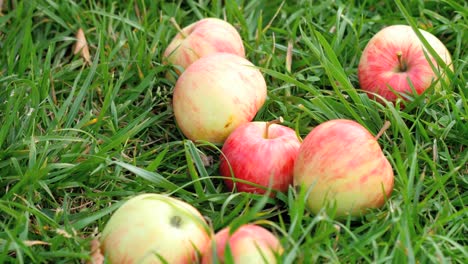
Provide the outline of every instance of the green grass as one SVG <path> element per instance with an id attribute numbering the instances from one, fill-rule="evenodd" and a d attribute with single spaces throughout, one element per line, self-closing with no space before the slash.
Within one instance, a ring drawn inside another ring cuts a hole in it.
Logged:
<path id="1" fill-rule="evenodd" d="M 0 263 L 78 263 L 89 258 L 91 241 L 103 228 L 110 215 L 125 199 L 140 193 L 166 193 L 192 204 L 209 220 L 215 230 L 248 222 L 259 222 L 279 236 L 285 249 L 282 263 L 467 263 L 468 259 L 468 102 L 468 55 L 468 4 L 455 0 L 435 1 L 287 1 L 269 0 L 247 1 L 129 1 L 4 1 L 0 26 Z M 303 137 L 315 126 L 327 120 L 339 118 L 354 119 L 376 134 L 387 119 L 392 125 L 378 141 L 396 172 L 394 192 L 384 207 L 373 211 L 361 218 L 338 221 L 324 211 L 316 216 L 308 212 L 304 204 L 304 193 L 297 193 L 293 188 L 275 198 L 227 191 L 218 172 L 219 146 L 186 140 L 176 126 L 171 106 L 171 95 L 175 83 L 163 77 L 172 68 L 161 64 L 161 55 L 176 31 L 169 21 L 172 16 L 182 27 L 204 17 L 221 17 L 236 26 L 244 40 L 248 59 L 262 69 L 268 85 L 268 99 L 255 120 L 270 120 L 280 116 Z M 392 23 L 423 27 L 441 39 L 452 54 L 454 70 L 449 83 L 443 83 L 440 91 L 431 91 L 406 103 L 380 105 L 358 90 L 357 67 L 362 50 L 370 38 L 383 27 Z M 92 63 L 88 65 L 72 53 L 75 32 L 82 27 L 90 45 Z M 288 42 L 294 44 L 291 71 L 285 66 Z M 213 157 L 213 164 L 203 164 L 203 157 Z"/>

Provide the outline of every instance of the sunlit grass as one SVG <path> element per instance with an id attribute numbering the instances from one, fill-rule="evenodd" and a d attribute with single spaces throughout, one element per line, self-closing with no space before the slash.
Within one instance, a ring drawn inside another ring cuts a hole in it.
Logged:
<path id="1" fill-rule="evenodd" d="M 0 263 L 78 263 L 89 258 L 91 240 L 100 232 L 113 211 L 126 199 L 136 194 L 149 192 L 166 193 L 192 204 L 207 218 L 215 230 L 250 222 L 262 224 L 280 237 L 285 250 L 282 263 L 465 263 L 468 258 L 467 241 L 468 166 L 467 39 L 467 3 L 451 1 L 289 1 L 268 0 L 250 1 L 182 1 L 175 3 L 160 1 L 83 1 L 5 1 L 0 20 L 0 235 Z M 182 27 L 210 15 L 225 19 L 238 29 L 244 40 L 247 58 L 262 70 L 268 85 L 268 99 L 255 120 L 271 120 L 281 116 L 303 138 L 316 125 L 330 119 L 343 118 L 356 120 L 375 135 L 387 120 L 392 125 L 378 141 L 395 171 L 395 189 L 385 207 L 372 211 L 361 218 L 337 221 L 327 209 L 314 216 L 305 207 L 305 191 L 292 189 L 275 197 L 228 192 L 217 170 L 221 146 L 186 140 L 175 124 L 171 106 L 171 98 L 174 82 L 164 77 L 171 68 L 161 63 L 162 52 L 177 31 L 169 21 L 172 16 Z M 356 72 L 361 53 L 368 40 L 383 27 L 392 24 L 406 24 L 423 28 L 440 38 L 452 55 L 454 70 L 449 83 L 443 83 L 439 91 L 431 91 L 409 103 L 381 104 L 370 99 L 359 88 Z M 72 52 L 77 28 L 83 28 L 90 46 L 92 64 L 88 65 Z M 291 69 L 287 64 L 288 42 L 292 46 Z"/>

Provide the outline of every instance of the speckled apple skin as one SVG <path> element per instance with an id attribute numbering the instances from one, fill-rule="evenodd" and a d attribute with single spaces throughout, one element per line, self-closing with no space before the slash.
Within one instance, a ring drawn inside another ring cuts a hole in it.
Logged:
<path id="1" fill-rule="evenodd" d="M 328 203 L 336 203 L 336 217 L 357 216 L 369 209 L 381 207 L 385 201 L 385 197 L 389 197 L 393 189 L 394 181 L 394 175 L 391 165 L 384 155 L 377 141 L 368 131 L 357 122 L 350 120 L 337 119 L 325 122 L 314 128 L 306 137 L 302 143 L 295 163 L 294 174 L 294 185 L 298 185 L 304 188 L 311 188 L 308 198 L 308 207 L 313 213 L 317 213 Z"/>
<path id="2" fill-rule="evenodd" d="M 294 163 L 300 146 L 300 142 L 294 130 L 288 127 L 277 124 L 271 124 L 268 129 L 268 138 L 264 137 L 266 130 L 266 126 L 267 122 L 250 122 L 241 125 L 232 132 L 223 145 L 220 166 L 220 174 L 227 177 L 231 177 L 248 181 L 268 188 L 272 180 L 272 190 L 285 192 L 293 182 L 293 173 Z M 256 193 L 266 193 L 265 189 L 253 186 L 251 184 L 235 182 L 236 191 Z M 225 179 L 225 182 L 229 189 L 234 189 L 234 181 Z"/>
<path id="3" fill-rule="evenodd" d="M 215 53 L 198 60 L 187 68 L 178 79 L 174 89 L 173 98 L 173 108 L 177 124 L 185 136 L 193 141 L 204 140 L 213 143 L 223 143 L 230 133 L 240 125 L 251 121 L 265 102 L 267 91 L 265 79 L 259 70 L 255 68 L 253 64 L 244 58 L 228 53 Z"/>
<path id="4" fill-rule="evenodd" d="M 180 200 L 159 194 L 142 194 L 128 200 L 113 214 L 107 223 L 101 235 L 101 249 L 107 260 L 114 264 L 151 264 L 163 263 L 154 254 L 160 254 L 168 263 L 181 264 L 193 263 L 197 255 L 197 251 L 202 251 L 212 236 L 212 232 L 198 211 L 190 205 Z M 170 224 L 170 218 L 174 215 L 185 215 L 181 222 L 181 228 L 176 228 Z"/>
<path id="5" fill-rule="evenodd" d="M 408 81 L 408 77 L 418 95 L 423 93 L 432 83 L 438 79 L 438 71 L 445 78 L 447 77 L 443 68 L 439 66 L 434 58 L 427 53 L 430 58 L 431 64 L 426 58 L 424 54 L 424 46 L 411 27 L 406 25 L 392 25 L 384 28 L 372 37 L 366 46 L 361 56 L 358 68 L 358 75 L 360 86 L 363 90 L 367 91 L 370 98 L 375 97 L 370 93 L 375 93 L 394 103 L 398 97 L 395 93 L 401 93 L 414 94 Z M 442 42 L 432 34 L 424 30 L 420 30 L 421 33 L 431 46 L 442 59 L 449 68 L 453 70 L 450 53 Z M 397 52 L 401 52 L 403 61 L 407 64 L 407 72 L 399 72 L 399 62 Z M 436 72 L 432 69 L 431 62 L 437 68 Z M 438 82 L 436 88 L 440 87 L 440 82 Z"/>
<path id="6" fill-rule="evenodd" d="M 265 263 L 272 264 L 277 263 L 277 256 L 281 255 L 283 251 L 281 244 L 277 237 L 273 235 L 270 231 L 260 226 L 252 224 L 247 224 L 240 227 L 231 235 L 229 235 L 229 228 L 225 228 L 215 234 L 213 242 L 216 244 L 216 255 L 219 262 L 224 264 L 226 244 L 228 244 L 235 264 L 254 263 Z M 202 264 L 210 264 L 214 263 L 213 249 L 211 243 L 205 248 L 202 260 Z"/>
<path id="7" fill-rule="evenodd" d="M 216 18 L 204 18 L 182 29 L 182 31 L 186 36 L 185 38 L 182 33 L 178 33 L 169 44 L 164 52 L 163 57 L 166 62 L 183 67 L 185 69 L 195 61 L 202 57 L 218 52 L 232 53 L 241 57 L 245 57 L 245 52 L 243 42 L 241 37 L 237 31 L 229 22 Z"/>

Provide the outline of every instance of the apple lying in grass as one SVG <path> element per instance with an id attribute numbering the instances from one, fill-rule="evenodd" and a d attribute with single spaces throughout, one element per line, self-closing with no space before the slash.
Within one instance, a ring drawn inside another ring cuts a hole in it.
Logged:
<path id="1" fill-rule="evenodd" d="M 195 61 L 202 57 L 218 52 L 231 53 L 245 58 L 245 51 L 241 37 L 235 28 L 229 23 L 223 20 L 215 18 L 204 18 L 180 30 L 180 32 L 175 36 L 166 49 L 163 55 L 164 61 L 174 65 L 181 66 L 184 70 Z"/>
<path id="2" fill-rule="evenodd" d="M 283 250 L 280 242 L 276 236 L 266 229 L 260 226 L 252 224 L 246 224 L 235 230 L 233 234 L 230 234 L 230 228 L 225 228 L 216 233 L 211 244 L 205 248 L 201 264 L 223 263 L 231 256 L 234 264 L 253 263 L 258 264 L 262 263 L 269 264 L 277 263 L 277 258 L 282 254 Z M 230 254 L 226 253 L 229 247 Z"/>
<path id="3" fill-rule="evenodd" d="M 185 136 L 193 141 L 204 140 L 214 143 L 223 143 L 227 137 L 235 128 L 244 123 L 250 122 L 265 102 L 267 90 L 265 79 L 259 70 L 255 68 L 253 64 L 244 58 L 228 53 L 216 53 L 197 60 L 182 73 L 176 83 L 173 95 L 173 108 L 177 124 Z"/>
<path id="4" fill-rule="evenodd" d="M 441 58 L 446 65 L 439 65 L 426 49 L 421 41 L 410 26 L 402 25 L 395 25 L 384 28 L 380 31 L 369 41 L 362 54 L 358 68 L 358 76 L 360 85 L 363 90 L 367 91 L 370 98 L 374 97 L 373 93 L 377 94 L 390 101 L 395 102 L 399 95 L 409 94 L 413 94 L 413 90 L 418 94 L 423 93 L 434 82 L 441 76 L 446 79 L 446 72 L 447 68 L 453 69 L 451 59 L 449 52 L 441 41 L 433 35 L 423 30 L 418 30 L 429 44 Z M 440 81 L 436 83 L 436 88 L 440 85 Z M 428 56 L 429 60 L 425 57 Z"/>
<path id="5" fill-rule="evenodd" d="M 198 211 L 190 205 L 180 200 L 165 195 L 155 194 L 144 194 L 134 197 L 126 202 L 113 214 L 103 230 L 101 238 L 101 251 L 111 263 L 192 263 L 199 259 L 199 255 L 211 238 L 212 232 Z"/>
<path id="6" fill-rule="evenodd" d="M 303 188 L 311 188 L 308 198 L 308 207 L 314 213 L 318 213 L 325 205 L 335 206 L 337 219 L 348 215 L 357 216 L 364 213 L 367 209 L 381 207 L 392 192 L 394 181 L 394 175 L 391 165 L 384 155 L 375 137 L 370 134 L 365 128 L 356 122 L 349 120 L 338 119 L 325 122 L 314 128 L 306 137 L 302 143 L 294 166 L 294 184 Z"/>
<path id="7" fill-rule="evenodd" d="M 232 177 L 254 183 L 264 187 L 270 187 L 274 190 L 285 192 L 293 181 L 293 174 L 294 162 L 300 146 L 300 142 L 294 130 L 288 127 L 277 124 L 273 122 L 251 122 L 241 125 L 232 132 L 224 143 L 222 150 L 220 169 L 221 176 Z M 227 185 L 231 190 L 235 186 L 238 191 L 258 193 L 265 193 L 266 189 L 260 188 L 247 183 L 225 180 Z"/>

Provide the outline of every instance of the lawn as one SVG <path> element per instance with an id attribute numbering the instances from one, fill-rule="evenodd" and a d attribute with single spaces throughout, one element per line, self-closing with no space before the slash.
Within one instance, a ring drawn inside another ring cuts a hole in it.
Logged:
<path id="1" fill-rule="evenodd" d="M 237 1 L 51 1 L 47 0 L 19 1 L 3 1 L 0 20 L 0 263 L 81 263 L 90 260 L 91 241 L 97 237 L 114 211 L 127 199 L 140 193 L 162 193 L 176 197 L 196 207 L 209 221 L 215 231 L 230 225 L 256 222 L 278 235 L 284 248 L 282 263 L 468 263 L 468 243 L 468 85 L 468 3 L 454 0 L 432 1 L 334 1 L 281 1 L 277 0 Z M 222 18 L 234 25 L 243 38 L 247 58 L 262 70 L 268 87 L 268 98 L 254 120 L 272 120 L 280 117 L 303 138 L 316 126 L 328 120 L 341 118 L 355 120 L 376 135 L 387 120 L 392 124 L 378 140 L 395 173 L 395 186 L 391 196 L 382 208 L 372 210 L 361 217 L 338 220 L 325 209 L 314 215 L 306 209 L 303 194 L 290 187 L 288 192 L 271 197 L 255 194 L 232 192 L 226 188 L 218 170 L 221 145 L 187 140 L 175 123 L 171 100 L 175 82 L 167 74 L 177 76 L 173 67 L 162 64 L 162 54 L 177 30 L 171 22 L 171 17 L 182 27 L 205 17 Z M 384 27 L 392 24 L 404 24 L 425 29 L 439 38 L 451 53 L 454 70 L 437 90 L 433 86 L 423 95 L 384 104 L 372 100 L 358 87 L 357 68 L 363 49 L 372 36 Z M 90 59 L 73 53 L 77 31 L 82 28 L 89 46 Z"/>

